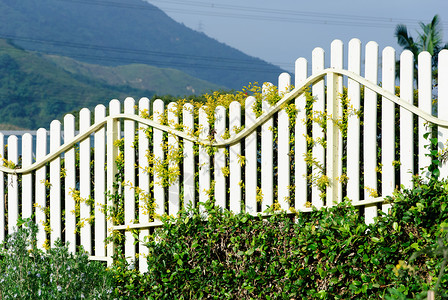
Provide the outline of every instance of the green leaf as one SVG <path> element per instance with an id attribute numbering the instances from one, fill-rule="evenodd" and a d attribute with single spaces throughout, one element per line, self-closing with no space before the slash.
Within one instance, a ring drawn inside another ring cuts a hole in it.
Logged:
<path id="1" fill-rule="evenodd" d="M 353 283 L 355 286 L 359 286 L 363 284 L 360 282 L 360 281 L 354 280 Z"/>
<path id="2" fill-rule="evenodd" d="M 380 239 L 376 237 L 372 237 L 371 240 L 376 243 L 380 242 Z"/>
<path id="3" fill-rule="evenodd" d="M 440 172 L 439 169 L 435 169 L 432 173 L 435 177 L 439 177 L 440 176 Z"/>
<path id="4" fill-rule="evenodd" d="M 324 278 L 326 274 L 326 273 L 322 268 L 318 268 L 317 270 L 321 278 Z"/>
<path id="5" fill-rule="evenodd" d="M 327 292 L 324 290 L 322 290 L 318 292 L 317 295 L 318 295 L 320 299 L 326 299 L 327 297 Z"/>
<path id="6" fill-rule="evenodd" d="M 418 211 L 422 211 L 424 209 L 424 205 L 421 203 L 416 203 L 416 208 L 417 206 Z"/>
<path id="7" fill-rule="evenodd" d="M 441 229 L 445 230 L 448 229 L 448 223 L 446 222 L 442 222 L 440 225 Z"/>
<path id="8" fill-rule="evenodd" d="M 438 166 L 440 165 L 440 161 L 438 159 L 434 159 L 433 161 L 432 159 L 432 164 Z"/>
<path id="9" fill-rule="evenodd" d="M 420 250 L 420 248 L 418 244 L 419 243 L 413 243 L 410 247 L 418 251 Z"/>

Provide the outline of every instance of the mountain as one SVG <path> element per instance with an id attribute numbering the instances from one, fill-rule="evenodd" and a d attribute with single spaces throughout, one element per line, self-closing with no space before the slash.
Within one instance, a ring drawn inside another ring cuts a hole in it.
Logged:
<path id="1" fill-rule="evenodd" d="M 158 8 L 142 0 L 0 0 L 0 38 L 10 39 L 25 49 L 64 56 L 92 64 L 110 66 L 141 64 L 180 70 L 190 75 L 227 88 L 239 89 L 250 82 L 275 82 L 277 77 L 283 70 L 260 59 L 252 57 L 174 21 Z"/>
<path id="2" fill-rule="evenodd" d="M 224 89 L 224 87 L 199 79 L 178 70 L 169 68 L 159 68 L 152 66 L 141 64 L 137 64 L 114 66 L 105 66 L 80 62 L 71 58 L 53 55 L 45 55 L 45 57 L 72 74 L 76 74 L 99 80 L 111 85 L 126 85 L 134 88 L 154 91 L 159 95 L 187 96 L 186 95 L 209 93 L 212 91 Z"/>
<path id="3" fill-rule="evenodd" d="M 113 98 L 123 99 L 128 96 L 139 98 L 144 96 L 151 97 L 155 92 L 130 87 L 125 85 L 112 85 L 81 75 L 76 75 L 66 71 L 38 53 L 32 53 L 16 47 L 5 41 L 0 39 L 0 129 L 14 128 L 27 129 L 49 128 L 50 122 L 55 119 L 62 119 L 63 115 L 84 107 L 92 108 L 98 104 L 107 104 Z"/>

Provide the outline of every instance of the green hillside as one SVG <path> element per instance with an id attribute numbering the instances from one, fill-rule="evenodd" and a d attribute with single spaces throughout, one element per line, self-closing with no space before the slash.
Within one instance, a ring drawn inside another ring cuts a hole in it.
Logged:
<path id="1" fill-rule="evenodd" d="M 198 79 L 178 70 L 167 68 L 159 68 L 152 66 L 141 64 L 123 65 L 114 67 L 110 66 L 105 66 L 83 63 L 70 58 L 52 55 L 45 56 L 70 73 L 77 74 L 101 80 L 111 85 L 127 85 L 134 88 L 154 91 L 159 95 L 166 95 L 181 96 L 195 94 L 201 94 L 216 90 L 223 89 L 224 87 Z"/>
<path id="2" fill-rule="evenodd" d="M 227 88 L 238 89 L 250 82 L 276 81 L 278 75 L 282 72 L 280 68 L 259 59 L 252 57 L 174 21 L 158 8 L 142 0 L 19 0 L 0 0 L 0 38 L 12 39 L 17 44 L 26 49 L 65 56 L 91 63 L 112 66 L 134 64 L 144 64 L 158 67 L 178 69 L 190 75 Z"/>
<path id="3" fill-rule="evenodd" d="M 123 85 L 112 85 L 80 75 L 75 75 L 62 69 L 41 55 L 25 51 L 12 45 L 4 40 L 0 40 L 0 117 L 1 129 L 11 128 L 34 129 L 41 127 L 48 128 L 51 121 L 55 119 L 62 119 L 64 114 L 86 107 L 92 108 L 99 103 L 107 104 L 113 98 L 123 99 L 128 96 L 137 98 L 145 96 L 150 98 L 155 92 L 138 89 Z"/>

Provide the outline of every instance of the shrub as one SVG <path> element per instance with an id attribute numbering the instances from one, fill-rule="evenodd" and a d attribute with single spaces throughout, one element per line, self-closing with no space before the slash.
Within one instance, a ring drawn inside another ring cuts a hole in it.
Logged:
<path id="1" fill-rule="evenodd" d="M 123 280 L 117 295 L 129 295 L 150 299 L 288 299 L 311 298 L 343 299 L 350 298 L 400 298 L 425 296 L 426 291 L 434 288 L 440 274 L 439 295 L 443 296 L 448 286 L 448 275 L 439 272 L 444 259 L 432 254 L 446 246 L 446 229 L 448 214 L 447 201 L 448 181 L 431 180 L 427 183 L 417 182 L 414 189 L 398 192 L 389 200 L 395 202 L 387 216 L 380 212 L 375 224 L 366 225 L 358 210 L 346 202 L 332 208 L 317 210 L 310 213 L 299 213 L 293 217 L 284 213 L 278 213 L 266 218 L 244 214 L 236 215 L 208 204 L 203 208 L 180 213 L 178 218 L 165 218 L 163 226 L 149 243 L 148 273 L 140 275 L 134 270 L 115 272 L 115 278 Z M 125 286 L 125 275 L 135 284 Z M 426 249 L 427 251 L 411 260 L 413 254 Z"/>
<path id="2" fill-rule="evenodd" d="M 360 299 L 374 298 L 401 299 L 424 297 L 427 290 L 434 289 L 440 297 L 447 297 L 448 276 L 445 272 L 448 253 L 447 237 L 448 219 L 448 180 L 439 181 L 433 178 L 427 182 L 417 180 L 414 188 L 397 192 L 388 200 L 394 203 L 388 215 L 381 213 L 374 224 L 366 225 L 359 211 L 347 201 L 334 207 L 293 215 L 274 213 L 267 218 L 245 214 L 236 214 L 216 208 L 212 203 L 207 203 L 200 208 L 181 212 L 177 218 L 165 217 L 161 228 L 151 238 L 147 245 L 150 250 L 147 273 L 141 274 L 119 255 L 109 271 L 99 262 L 89 262 L 85 253 L 73 255 L 59 241 L 56 248 L 44 253 L 34 247 L 36 227 L 31 221 L 19 225 L 19 229 L 2 246 L 0 254 L 0 291 L 2 299 L 68 298 L 167 299 L 286 299 L 312 298 L 335 299 L 355 298 Z"/>
<path id="3" fill-rule="evenodd" d="M 112 297 L 112 278 L 101 262 L 89 262 L 87 253 L 81 251 L 75 254 L 69 253 L 67 248 L 60 240 L 56 241 L 56 247 L 49 250 L 45 253 L 36 248 L 36 240 L 37 226 L 29 220 L 25 221 L 21 220 L 18 225 L 18 230 L 6 239 L 0 249 L 0 299 L 107 299 Z"/>

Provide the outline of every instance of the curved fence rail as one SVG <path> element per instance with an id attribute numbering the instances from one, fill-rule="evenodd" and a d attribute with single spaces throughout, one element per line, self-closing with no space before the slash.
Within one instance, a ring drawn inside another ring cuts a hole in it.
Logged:
<path id="1" fill-rule="evenodd" d="M 197 110 L 190 104 L 179 107 L 172 103 L 166 106 L 161 100 L 142 99 L 138 102 L 128 97 L 122 106 L 118 100 L 112 100 L 107 108 L 103 105 L 96 106 L 92 125 L 92 112 L 84 107 L 79 113 L 79 133 L 75 135 L 75 116 L 65 115 L 63 122 L 53 121 L 49 130 L 38 129 L 35 140 L 28 133 L 21 137 L 22 149 L 18 149 L 18 136 L 8 136 L 6 148 L 0 133 L 0 153 L 6 162 L 0 169 L 0 194 L 5 200 L 0 206 L 0 241 L 13 231 L 19 217 L 32 217 L 38 224 L 38 246 L 51 247 L 58 238 L 69 243 L 70 251 L 76 251 L 80 245 L 91 254 L 91 258 L 110 262 L 115 247 L 120 246 L 130 261 L 140 253 L 139 270 L 146 271 L 144 238 L 161 223 L 154 216 L 166 214 L 175 216 L 181 209 L 212 199 L 217 205 L 235 212 L 262 213 L 269 207 L 276 206 L 285 210 L 306 211 L 339 203 L 345 198 L 361 208 L 367 222 L 372 222 L 379 209 L 387 212 L 389 205 L 383 200 L 401 186 L 412 187 L 412 175 L 424 172 L 431 162 L 429 144 L 422 136 L 429 130 L 428 124 L 433 124 L 439 141 L 447 141 L 448 115 L 448 86 L 440 83 L 448 81 L 448 50 L 439 54 L 438 89 L 433 88 L 431 57 L 426 51 L 418 56 L 418 81 L 414 82 L 412 52 L 404 51 L 400 57 L 399 82 L 395 76 L 395 49 L 388 47 L 383 50 L 380 71 L 378 45 L 372 41 L 365 46 L 365 66 L 361 77 L 361 42 L 355 38 L 349 43 L 346 55 L 341 40 L 332 42 L 330 66 L 325 68 L 325 52 L 320 48 L 314 49 L 312 59 L 312 75 L 308 76 L 308 62 L 302 58 L 296 60 L 295 83 L 288 74 L 280 74 L 278 86 L 283 97 L 271 106 L 265 98 L 248 97 L 243 104 L 234 101 L 227 107 L 217 107 L 212 116 L 203 108 Z M 104 242 L 115 231 L 124 231 L 125 242 L 121 245 Z M 106 217 L 112 208 L 120 210 L 121 217 Z M 257 117 L 254 106 L 261 107 L 262 113 Z M 443 164 L 441 174 L 446 177 L 448 170 Z M 438 143 L 439 150 L 444 150 L 444 144 Z M 134 244 L 137 233 L 139 242 Z"/>

